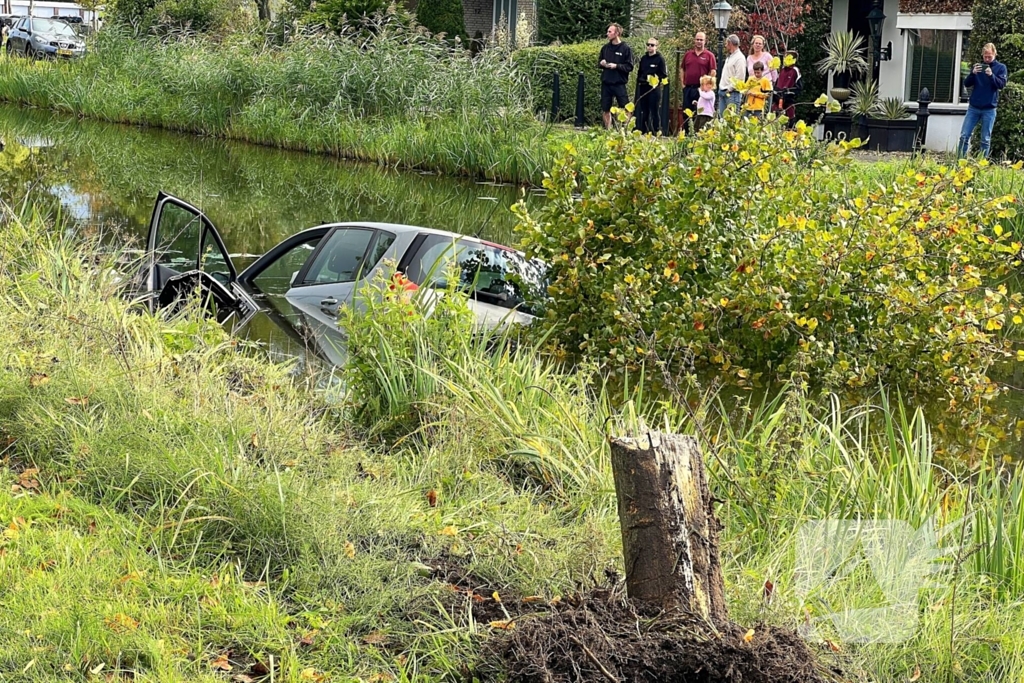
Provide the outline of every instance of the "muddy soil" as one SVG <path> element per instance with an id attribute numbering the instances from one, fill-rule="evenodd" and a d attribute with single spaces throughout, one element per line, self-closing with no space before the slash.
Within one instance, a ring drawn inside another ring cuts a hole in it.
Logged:
<path id="1" fill-rule="evenodd" d="M 752 630 L 735 624 L 716 630 L 693 616 L 646 610 L 626 600 L 621 583 L 611 588 L 597 588 L 547 608 L 545 613 L 524 614 L 516 620 L 514 628 L 489 641 L 487 656 L 494 673 L 510 681 L 523 683 L 824 683 L 844 680 L 841 675 L 822 666 L 803 639 L 795 631 L 757 624 Z"/>

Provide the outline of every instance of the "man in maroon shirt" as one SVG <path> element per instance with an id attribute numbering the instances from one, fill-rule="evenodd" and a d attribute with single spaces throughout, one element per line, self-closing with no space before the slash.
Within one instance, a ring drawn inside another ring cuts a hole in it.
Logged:
<path id="1" fill-rule="evenodd" d="M 696 101 L 699 97 L 700 81 L 702 76 L 709 75 L 713 77 L 717 76 L 717 65 L 715 56 L 710 51 L 705 49 L 706 36 L 703 32 L 697 32 L 694 39 L 694 48 L 686 52 L 681 63 L 679 76 L 683 86 L 683 109 L 696 110 Z"/>

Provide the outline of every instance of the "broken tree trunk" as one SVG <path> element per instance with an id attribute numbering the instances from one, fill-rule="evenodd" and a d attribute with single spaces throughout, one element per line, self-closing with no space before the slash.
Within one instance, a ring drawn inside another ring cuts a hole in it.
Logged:
<path id="1" fill-rule="evenodd" d="M 698 442 L 692 437 L 654 432 L 637 439 L 624 437 L 611 440 L 611 461 L 618 503 L 628 595 L 632 599 L 659 606 L 667 611 L 679 609 L 704 618 L 716 627 L 728 623 L 719 553 L 719 523 L 712 509 L 713 504 Z"/>

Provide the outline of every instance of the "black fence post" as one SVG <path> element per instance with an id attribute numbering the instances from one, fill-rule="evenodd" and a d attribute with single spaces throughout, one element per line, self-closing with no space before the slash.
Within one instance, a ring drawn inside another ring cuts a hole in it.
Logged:
<path id="1" fill-rule="evenodd" d="M 556 71 L 553 75 L 552 100 L 551 111 L 551 122 L 553 123 L 558 121 L 560 105 L 560 74 Z"/>
<path id="2" fill-rule="evenodd" d="M 666 83 L 665 85 L 661 86 L 663 90 L 661 102 L 661 133 L 666 136 L 670 135 L 671 124 L 670 119 L 670 106 L 671 90 L 670 83 Z"/>
<path id="3" fill-rule="evenodd" d="M 917 133 L 915 141 L 915 151 L 922 149 L 926 141 L 926 137 L 928 124 L 928 119 L 930 115 L 929 106 L 932 101 L 931 94 L 927 88 L 923 88 L 919 93 L 918 102 L 918 108 L 916 116 L 917 122 Z"/>
<path id="4" fill-rule="evenodd" d="M 575 126 L 582 129 L 585 125 L 584 116 L 584 72 L 579 72 L 578 74 L 576 100 L 575 119 Z"/>

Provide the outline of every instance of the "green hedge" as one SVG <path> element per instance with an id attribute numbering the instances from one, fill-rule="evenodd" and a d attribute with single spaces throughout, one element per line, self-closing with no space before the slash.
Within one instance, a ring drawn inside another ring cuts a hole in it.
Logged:
<path id="1" fill-rule="evenodd" d="M 618 23 L 624 26 L 629 26 L 630 0 L 537 0 L 539 39 L 545 43 L 560 41 L 564 43 L 574 43 L 594 39 L 604 35 L 609 23 Z"/>
<path id="2" fill-rule="evenodd" d="M 810 103 L 827 90 L 827 77 L 817 72 L 816 63 L 825 56 L 823 43 L 831 31 L 832 14 L 832 2 L 828 0 L 812 0 L 808 5 L 810 9 L 803 17 L 804 28 L 802 33 L 789 39 L 787 47 L 798 51 L 799 55 L 798 63 L 803 79 L 803 92 L 797 100 L 801 103 Z M 820 116 L 821 110 L 807 104 L 797 106 L 796 111 L 798 117 L 811 122 Z"/>
<path id="3" fill-rule="evenodd" d="M 532 47 L 516 51 L 513 55 L 513 61 L 529 76 L 535 104 L 540 111 L 547 112 L 551 111 L 553 72 L 558 71 L 561 79 L 561 94 L 560 121 L 572 121 L 575 115 L 577 74 L 583 71 L 585 80 L 584 115 L 587 124 L 595 124 L 601 120 L 600 101 L 600 70 L 597 66 L 600 50 L 606 41 L 596 40 L 581 43 L 558 46 Z M 639 60 L 642 50 L 638 42 L 625 40 L 633 50 L 635 59 Z M 635 89 L 635 68 L 627 87 L 631 100 Z M 674 66 L 674 56 L 666 54 L 670 74 Z"/>
<path id="4" fill-rule="evenodd" d="M 420 0 L 416 9 L 416 19 L 434 34 L 445 34 L 450 40 L 458 36 L 466 39 L 468 35 L 465 25 L 461 0 Z"/>
<path id="5" fill-rule="evenodd" d="M 999 60 L 1007 65 L 1011 73 L 1024 68 L 1024 50 L 1019 43 L 1005 40 L 1007 36 L 1024 34 L 1024 3 L 1020 0 L 976 0 L 972 10 L 973 27 L 970 36 L 969 54 L 964 57 L 965 61 L 980 61 L 982 46 L 990 41 L 996 45 Z"/>
<path id="6" fill-rule="evenodd" d="M 991 154 L 993 158 L 1000 159 L 1004 157 L 1016 160 L 1024 160 L 1024 151 L 1021 147 L 1021 142 L 1024 138 L 1024 84 L 1010 81 L 1001 93 L 995 126 L 993 130 Z"/>

